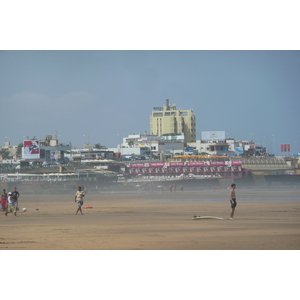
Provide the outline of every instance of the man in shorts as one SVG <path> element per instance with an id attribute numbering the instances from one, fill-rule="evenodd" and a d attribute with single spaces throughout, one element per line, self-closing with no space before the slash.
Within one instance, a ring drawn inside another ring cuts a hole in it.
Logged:
<path id="1" fill-rule="evenodd" d="M 230 215 L 230 219 L 234 220 L 234 214 L 237 203 L 236 202 L 236 197 L 235 190 L 236 186 L 233 182 L 233 184 L 231 184 L 230 195 L 230 201 L 232 210 Z"/>
<path id="2" fill-rule="evenodd" d="M 6 217 L 8 213 L 13 213 L 15 217 L 19 217 L 16 214 L 16 209 L 15 202 L 13 198 L 13 194 L 14 193 L 10 192 L 8 194 L 8 209 L 5 213 Z"/>
<path id="3" fill-rule="evenodd" d="M 83 197 L 85 196 L 84 191 L 81 190 L 81 185 L 80 187 L 79 185 L 78 190 L 75 195 L 75 202 L 79 203 L 78 204 L 78 208 L 76 212 L 76 216 L 78 212 L 79 210 L 83 216 L 82 208 L 81 210 L 81 208 L 83 204 Z"/>
<path id="4" fill-rule="evenodd" d="M 19 209 L 18 204 L 18 200 L 20 195 L 19 192 L 18 192 L 16 187 L 14 187 L 12 193 L 12 197 L 14 201 L 14 204 L 17 212 Z"/>

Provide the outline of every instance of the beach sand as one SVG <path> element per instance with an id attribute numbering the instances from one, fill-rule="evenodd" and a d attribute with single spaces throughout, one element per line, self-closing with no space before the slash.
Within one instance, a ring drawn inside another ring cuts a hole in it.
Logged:
<path id="1" fill-rule="evenodd" d="M 77 205 L 74 201 L 74 191 L 67 195 L 23 195 L 21 190 L 19 218 L 15 217 L 10 214 L 6 217 L 1 211 L 0 216 L 1 227 L 0 244 L 0 250 L 125 250 L 279 250 L 300 249 L 300 206 L 299 191 L 271 191 L 241 190 L 237 189 L 238 201 L 234 220 L 229 220 L 230 208 L 227 190 L 216 191 L 210 190 L 188 192 L 188 191 L 172 193 L 164 192 L 103 193 L 86 195 L 84 206 L 93 206 L 89 209 L 83 209 L 84 215 L 75 215 Z M 193 215 L 221 217 L 225 220 L 208 219 L 200 220 L 193 220 Z M 253 199 L 253 203 L 243 199 Z M 26 212 L 21 211 L 23 207 L 27 208 Z"/>

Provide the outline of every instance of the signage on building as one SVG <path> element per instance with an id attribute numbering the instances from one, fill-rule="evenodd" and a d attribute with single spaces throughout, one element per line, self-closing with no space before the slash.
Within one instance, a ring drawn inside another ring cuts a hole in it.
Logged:
<path id="1" fill-rule="evenodd" d="M 60 151 L 50 151 L 50 159 L 53 160 L 59 160 L 61 158 Z"/>
<path id="2" fill-rule="evenodd" d="M 204 140 L 209 140 L 207 141 L 214 140 L 225 140 L 225 131 L 205 131 L 201 132 L 201 139 Z"/>
<path id="3" fill-rule="evenodd" d="M 161 163 L 163 162 L 155 163 L 130 163 L 129 166 L 131 168 L 152 168 L 173 167 L 183 167 L 187 166 L 191 167 L 212 166 L 230 166 L 228 165 L 236 166 L 240 166 L 242 165 L 242 161 L 210 161 L 212 162 L 206 161 L 207 162 L 200 161 L 202 162 L 179 162 Z"/>
<path id="4" fill-rule="evenodd" d="M 38 140 L 25 140 L 27 141 L 23 141 L 23 149 L 22 158 L 25 159 L 39 159 L 40 157 L 40 144 Z"/>

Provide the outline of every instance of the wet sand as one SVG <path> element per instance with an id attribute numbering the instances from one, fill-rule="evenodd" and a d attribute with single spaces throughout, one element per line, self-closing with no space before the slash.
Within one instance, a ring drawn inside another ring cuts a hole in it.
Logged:
<path id="1" fill-rule="evenodd" d="M 73 192 L 68 195 L 20 195 L 20 208 L 26 207 L 27 211 L 18 213 L 19 217 L 14 217 L 10 214 L 6 217 L 1 211 L 0 216 L 1 227 L 0 244 L 0 250 L 179 250 L 300 250 L 300 202 L 299 191 L 267 191 L 237 190 L 238 200 L 235 216 L 236 220 L 229 220 L 230 207 L 227 195 L 228 191 L 214 191 L 208 190 L 197 192 L 158 193 L 160 192 L 113 193 L 87 194 L 84 205 L 94 207 L 90 209 L 83 209 L 84 215 L 75 215 L 77 205 L 74 201 Z M 192 220 L 193 215 L 221 217 L 225 220 L 208 219 L 202 220 Z M 253 199 L 253 203 L 244 199 Z"/>

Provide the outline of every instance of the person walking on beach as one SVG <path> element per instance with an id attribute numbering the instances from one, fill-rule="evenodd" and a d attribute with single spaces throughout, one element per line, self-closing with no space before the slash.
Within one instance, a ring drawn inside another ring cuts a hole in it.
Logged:
<path id="1" fill-rule="evenodd" d="M 12 192 L 12 196 L 16 210 L 17 212 L 19 209 L 18 204 L 19 194 L 20 196 L 19 192 L 18 192 L 16 187 L 14 187 Z"/>
<path id="2" fill-rule="evenodd" d="M 81 210 L 81 208 L 83 204 L 83 197 L 85 196 L 84 191 L 81 190 L 81 185 L 80 187 L 79 185 L 78 190 L 75 195 L 75 203 L 77 200 L 78 206 L 78 210 L 77 208 L 76 214 L 76 216 L 79 210 L 83 216 L 82 208 Z"/>
<path id="3" fill-rule="evenodd" d="M 233 182 L 233 184 L 231 184 L 230 195 L 230 201 L 232 210 L 230 215 L 230 219 L 234 219 L 234 214 L 237 203 L 236 202 L 236 197 L 235 190 L 236 186 Z"/>
<path id="4" fill-rule="evenodd" d="M 16 214 L 16 209 L 15 202 L 13 198 L 13 194 L 14 193 L 10 192 L 8 194 L 8 209 L 5 213 L 6 217 L 8 213 L 12 213 L 15 215 L 13 216 L 19 217 Z"/>
<path id="5" fill-rule="evenodd" d="M 1 201 L 2 211 L 5 212 L 7 211 L 8 207 L 8 203 L 6 189 L 3 189 L 3 193 L 1 195 Z"/>

